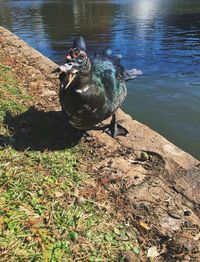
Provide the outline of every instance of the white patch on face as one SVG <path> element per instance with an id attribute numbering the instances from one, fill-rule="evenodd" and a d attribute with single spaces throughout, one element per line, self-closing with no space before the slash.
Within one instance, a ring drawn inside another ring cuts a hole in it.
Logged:
<path id="1" fill-rule="evenodd" d="M 65 63 L 64 65 L 68 71 L 69 70 L 73 67 L 73 64 L 72 63 L 68 64 L 70 63 Z"/>
<path id="2" fill-rule="evenodd" d="M 98 109 L 96 108 L 91 112 L 95 113 Z"/>
<path id="3" fill-rule="evenodd" d="M 67 63 L 65 64 L 64 65 L 59 67 L 61 71 L 62 72 L 67 73 L 67 71 L 69 71 L 72 67 L 72 65 L 68 65 Z"/>

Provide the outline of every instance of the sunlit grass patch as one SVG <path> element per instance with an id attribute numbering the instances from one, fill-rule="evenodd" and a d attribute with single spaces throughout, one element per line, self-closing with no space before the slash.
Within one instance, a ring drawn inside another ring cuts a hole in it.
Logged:
<path id="1" fill-rule="evenodd" d="M 23 112 L 28 108 L 24 105 L 28 102 L 27 101 L 31 99 L 26 93 L 16 76 L 9 67 L 0 64 L 0 121 L 4 121 L 3 120 L 5 116 L 6 112 L 12 112 L 13 115 L 18 113 L 18 114 Z"/>
<path id="2" fill-rule="evenodd" d="M 0 157 L 1 161 L 0 174 L 1 193 L 0 204 L 2 208 L 1 214 L 3 219 L 1 220 L 2 224 L 0 241 L 0 245 L 4 245 L 4 249 L 11 247 L 15 242 L 15 248 L 8 253 L 15 259 L 25 258 L 30 259 L 35 255 L 36 250 L 45 257 L 50 245 L 55 242 L 53 239 L 54 235 L 53 230 L 62 230 L 68 222 L 66 220 L 64 223 L 62 218 L 64 210 L 62 206 L 66 206 L 63 198 L 61 202 L 59 198 L 66 193 L 66 189 L 72 188 L 77 181 L 80 181 L 84 178 L 75 171 L 76 159 L 70 152 L 66 151 L 58 153 L 46 153 L 28 152 L 18 153 L 10 147 L 1 152 Z M 49 221 L 51 214 L 53 221 Z M 30 243 L 33 248 L 29 249 Z"/>
<path id="3" fill-rule="evenodd" d="M 80 173 L 77 169 L 78 165 L 75 154 L 68 150 L 60 152 L 46 152 L 42 153 L 34 152 L 27 152 L 19 153 L 10 148 L 6 148 L 0 155 L 1 162 L 0 173 L 1 195 L 0 199 L 1 213 L 1 224 L 0 245 L 3 251 L 10 250 L 5 255 L 5 262 L 9 257 L 9 261 L 19 261 L 23 259 L 31 261 L 60 261 L 61 257 L 65 261 L 71 261 L 77 257 L 84 257 L 89 261 L 101 261 L 105 259 L 109 261 L 118 257 L 121 251 L 130 249 L 133 250 L 137 244 L 136 233 L 132 231 L 127 227 L 115 220 L 114 211 L 109 203 L 102 203 L 96 202 L 89 198 L 85 198 L 79 201 L 79 192 L 84 186 L 84 181 L 93 180 L 88 175 Z"/>

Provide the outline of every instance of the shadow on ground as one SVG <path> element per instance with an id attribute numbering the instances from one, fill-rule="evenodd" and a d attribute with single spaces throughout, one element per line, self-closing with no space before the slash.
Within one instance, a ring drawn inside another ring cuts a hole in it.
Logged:
<path id="1" fill-rule="evenodd" d="M 8 111 L 4 119 L 4 123 L 12 133 L 11 137 L 0 136 L 0 144 L 8 145 L 12 145 L 15 149 L 19 151 L 27 150 L 35 150 L 39 151 L 50 150 L 60 150 L 73 147 L 79 142 L 84 133 L 73 128 L 69 126 L 69 125 L 61 112 L 48 112 L 40 111 L 32 107 L 24 113 L 17 116 L 12 116 Z"/>

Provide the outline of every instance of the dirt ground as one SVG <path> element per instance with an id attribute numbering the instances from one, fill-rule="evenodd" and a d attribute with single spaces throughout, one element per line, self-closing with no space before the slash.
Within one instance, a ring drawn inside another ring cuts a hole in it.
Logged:
<path id="1" fill-rule="evenodd" d="M 171 158 L 170 153 L 163 154 L 162 143 L 158 141 L 156 150 L 150 146 L 150 142 L 145 141 L 160 139 L 159 134 L 153 133 L 146 127 L 146 133 L 138 131 L 144 145 L 139 146 L 140 140 L 135 134 L 135 142 L 139 141 L 136 146 L 128 138 L 121 138 L 114 140 L 106 135 L 96 131 L 91 131 L 86 135 L 76 133 L 68 127 L 61 113 L 57 94 L 59 85 L 58 76 L 50 73 L 56 65 L 8 32 L 0 29 L 0 56 L 2 62 L 13 69 L 27 88 L 29 95 L 35 98 L 30 106 L 30 110 L 18 117 L 23 120 L 30 116 L 37 121 L 46 121 L 47 125 L 46 130 L 35 130 L 41 138 L 31 144 L 23 135 L 14 130 L 16 139 L 15 148 L 19 150 L 25 150 L 28 145 L 31 149 L 44 150 L 51 150 L 71 147 L 78 143 L 88 151 L 80 161 L 80 168 L 95 178 L 96 185 L 88 185 L 81 194 L 84 196 L 89 195 L 95 199 L 102 200 L 108 199 L 114 204 L 117 211 L 123 214 L 125 223 L 134 229 L 140 244 L 146 250 L 150 250 L 149 257 L 140 258 L 129 252 L 124 255 L 126 261 L 165 261 L 169 262 L 178 261 L 200 261 L 200 165 L 198 161 L 176 148 L 177 152 Z M 10 128 L 14 128 L 14 122 L 19 120 L 8 118 L 6 123 Z M 128 126 L 135 124 L 137 129 L 141 125 L 131 120 L 127 115 L 127 121 L 132 121 Z M 45 140 L 45 134 L 50 131 L 50 138 Z M 119 117 L 124 118 L 123 113 L 119 113 Z M 170 152 L 171 144 L 167 145 Z M 146 137 L 149 133 L 154 134 Z"/>

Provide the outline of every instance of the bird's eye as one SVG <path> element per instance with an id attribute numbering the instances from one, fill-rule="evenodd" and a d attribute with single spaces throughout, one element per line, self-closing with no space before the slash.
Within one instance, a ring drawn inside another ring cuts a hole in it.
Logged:
<path id="1" fill-rule="evenodd" d="M 84 60 L 85 56 L 84 54 L 80 54 L 79 57 L 80 60 Z"/>
<path id="2" fill-rule="evenodd" d="M 78 52 L 74 52 L 73 54 L 73 58 L 78 58 L 79 57 L 79 53 Z"/>

